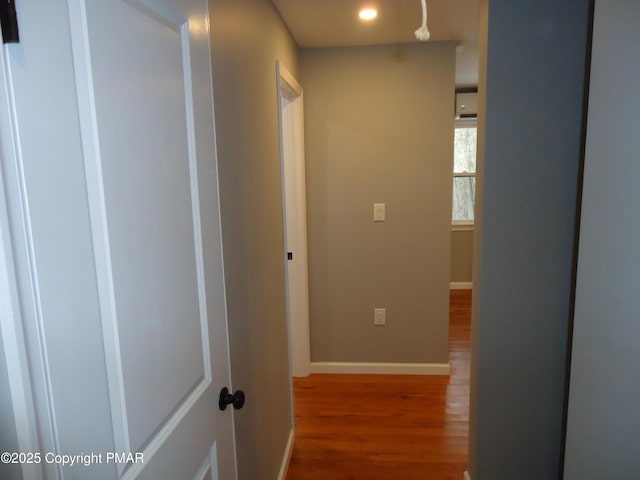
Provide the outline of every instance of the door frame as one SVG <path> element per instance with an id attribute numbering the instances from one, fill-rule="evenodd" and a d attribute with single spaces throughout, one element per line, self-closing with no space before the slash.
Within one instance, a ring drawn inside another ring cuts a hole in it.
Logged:
<path id="1" fill-rule="evenodd" d="M 19 452 L 37 452 L 56 451 L 55 429 L 51 412 L 52 404 L 51 389 L 46 352 L 42 350 L 41 308 L 34 259 L 28 201 L 25 190 L 21 153 L 19 147 L 19 134 L 16 122 L 13 88 L 6 53 L 12 46 L 8 45 L 0 49 L 0 341 L 4 358 L 0 359 L 6 366 L 16 445 Z M 20 463 L 19 470 L 24 478 L 42 479 L 44 470 L 51 476 L 57 469 L 55 465 L 28 463 Z"/>
<path id="2" fill-rule="evenodd" d="M 305 162 L 304 153 L 304 101 L 303 88 L 281 62 L 276 61 L 276 72 L 282 191 L 285 273 L 290 374 L 293 378 L 309 376 L 311 369 L 310 348 L 309 303 L 307 243 Z M 287 252 L 292 252 L 294 256 L 293 262 L 287 259 Z"/>

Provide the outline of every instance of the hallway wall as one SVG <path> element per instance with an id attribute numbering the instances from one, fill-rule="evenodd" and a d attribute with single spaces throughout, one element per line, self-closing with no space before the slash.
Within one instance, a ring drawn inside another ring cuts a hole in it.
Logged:
<path id="1" fill-rule="evenodd" d="M 455 44 L 441 43 L 310 49 L 301 49 L 300 59 L 302 83 L 305 90 L 305 138 L 306 142 L 311 345 L 312 362 L 332 362 L 447 363 L 450 231 L 451 227 Z M 386 203 L 386 222 L 373 222 L 373 203 Z M 374 308 L 386 308 L 386 326 L 374 326 Z"/>
<path id="2" fill-rule="evenodd" d="M 472 272 L 473 270 L 473 247 L 474 230 L 451 230 L 451 282 L 472 282 L 473 278 Z"/>
<path id="3" fill-rule="evenodd" d="M 470 422 L 470 471 L 472 480 L 517 479 L 557 479 L 560 475 L 569 319 L 571 314 L 575 227 L 582 144 L 583 90 L 585 81 L 589 0 L 554 1 L 486 0 L 482 2 L 481 52 L 480 95 L 477 202 L 474 259 L 474 280 Z"/>
<path id="4" fill-rule="evenodd" d="M 231 369 L 234 389 L 243 389 L 247 397 L 246 407 L 234 413 L 235 419 L 239 480 L 276 480 L 292 425 L 290 415 L 290 388 L 284 266 L 284 250 L 275 62 L 280 59 L 295 76 L 298 71 L 297 46 L 270 0 L 210 0 L 212 62 L 221 205 L 226 291 L 228 313 Z"/>

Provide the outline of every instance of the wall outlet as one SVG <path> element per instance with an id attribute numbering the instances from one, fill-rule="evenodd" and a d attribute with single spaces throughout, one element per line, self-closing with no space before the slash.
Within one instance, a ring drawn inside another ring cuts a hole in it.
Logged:
<path id="1" fill-rule="evenodd" d="M 382 308 L 378 308 L 374 309 L 374 325 L 381 326 L 387 325 L 386 324 L 386 309 Z"/>

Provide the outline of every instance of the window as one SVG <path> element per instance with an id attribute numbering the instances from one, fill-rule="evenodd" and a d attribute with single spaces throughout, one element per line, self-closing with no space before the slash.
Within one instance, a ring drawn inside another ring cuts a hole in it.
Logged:
<path id="1" fill-rule="evenodd" d="M 453 197 L 452 225 L 473 225 L 474 220 L 475 198 L 476 170 L 476 162 L 477 128 L 475 122 L 461 122 L 456 125 L 455 131 L 454 142 Z"/>

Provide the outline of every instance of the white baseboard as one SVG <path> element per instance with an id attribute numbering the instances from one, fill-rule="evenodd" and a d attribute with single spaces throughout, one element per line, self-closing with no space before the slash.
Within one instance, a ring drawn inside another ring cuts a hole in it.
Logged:
<path id="1" fill-rule="evenodd" d="M 468 289 L 472 289 L 473 287 L 473 282 L 451 282 L 450 285 L 450 289 L 453 290 Z"/>
<path id="2" fill-rule="evenodd" d="M 465 471 L 464 473 L 463 480 L 471 480 L 471 477 L 468 471 Z"/>
<path id="3" fill-rule="evenodd" d="M 311 362 L 311 373 L 356 374 L 386 374 L 409 375 L 450 375 L 450 367 L 449 363 L 377 363 L 355 362 Z"/>
<path id="4" fill-rule="evenodd" d="M 294 445 L 295 437 L 293 427 L 290 432 L 286 447 L 282 461 L 280 471 L 278 476 L 278 480 L 285 480 L 287 473 Z"/>

